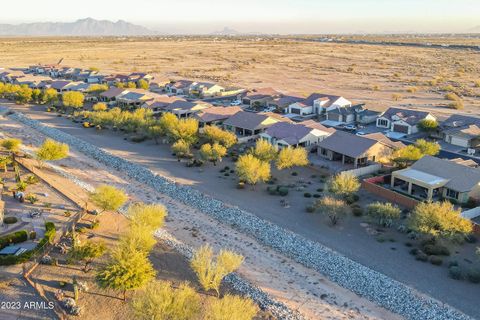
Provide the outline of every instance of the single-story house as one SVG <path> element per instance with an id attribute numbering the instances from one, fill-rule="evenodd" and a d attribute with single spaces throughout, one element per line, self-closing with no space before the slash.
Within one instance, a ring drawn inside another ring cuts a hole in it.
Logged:
<path id="1" fill-rule="evenodd" d="M 363 111 L 363 104 L 359 105 L 341 107 L 337 107 L 326 111 L 326 120 L 340 123 L 349 124 L 356 123 L 357 119 L 357 115 Z"/>
<path id="2" fill-rule="evenodd" d="M 167 93 L 178 95 L 184 95 L 188 94 L 191 86 L 196 83 L 196 82 L 188 80 L 179 80 L 175 81 L 172 81 L 164 86 Z"/>
<path id="3" fill-rule="evenodd" d="M 127 89 L 114 87 L 110 87 L 107 91 L 102 92 L 100 95 L 100 100 L 106 102 L 112 102 L 116 101 L 118 97 L 119 97 L 123 94 L 126 93 Z"/>
<path id="4" fill-rule="evenodd" d="M 53 79 L 47 76 L 40 76 L 26 75 L 25 77 L 17 78 L 15 79 L 14 83 L 20 85 L 26 85 L 32 89 L 42 89 L 46 88 L 49 83 L 52 83 Z"/>
<path id="5" fill-rule="evenodd" d="M 260 88 L 251 90 L 245 94 L 242 98 L 242 103 L 252 106 L 265 106 L 273 100 L 282 96 L 282 93 L 272 88 L 269 87 L 265 88 Z"/>
<path id="6" fill-rule="evenodd" d="M 382 134 L 372 134 L 364 136 L 359 136 L 342 131 L 337 131 L 332 134 L 320 142 L 319 141 L 317 152 L 319 156 L 332 161 L 342 161 L 343 164 L 352 164 L 354 168 L 367 165 L 370 162 L 381 162 L 389 158 L 392 153 L 403 146 L 403 144 L 398 142 L 393 142 Z"/>
<path id="7" fill-rule="evenodd" d="M 400 191 L 421 199 L 430 200 L 450 199 L 462 204 L 467 202 L 471 198 L 476 200 L 480 200 L 480 170 L 457 162 L 441 159 L 431 156 L 425 156 L 406 169 L 396 171 L 392 173 L 391 183 L 391 187 Z"/>
<path id="8" fill-rule="evenodd" d="M 242 111 L 241 107 L 235 106 L 231 106 L 227 107 L 213 107 L 202 110 L 192 116 L 199 121 L 199 127 L 203 127 L 207 125 L 214 125 L 221 126 L 225 120 L 226 120 L 237 113 Z"/>
<path id="9" fill-rule="evenodd" d="M 469 148 L 476 148 L 480 146 L 480 118 L 464 115 L 452 115 L 447 119 L 440 124 L 440 132 L 442 137 L 445 142 L 458 146 Z"/>
<path id="10" fill-rule="evenodd" d="M 50 86 L 50 87 L 54 89 L 59 93 L 69 91 L 68 88 L 72 82 L 67 80 L 56 80 L 58 81 L 53 81 Z"/>
<path id="11" fill-rule="evenodd" d="M 272 125 L 259 135 L 261 139 L 267 140 L 270 143 L 280 148 L 289 146 L 296 147 L 300 146 L 302 147 L 311 148 L 317 145 L 321 141 L 336 131 L 335 129 L 325 127 L 316 121 L 308 120 L 300 123 L 278 122 Z"/>
<path id="12" fill-rule="evenodd" d="M 280 121 L 277 119 L 265 114 L 259 113 L 255 113 L 242 111 L 235 114 L 224 121 L 223 126 L 226 130 L 233 132 L 238 136 L 243 137 L 248 137 L 253 138 L 265 130 L 272 125 Z"/>
<path id="13" fill-rule="evenodd" d="M 435 120 L 436 122 L 436 117 L 429 112 L 413 110 L 403 109 L 391 107 L 380 116 L 376 121 L 376 127 L 388 129 L 392 132 L 402 133 L 407 135 L 416 133 L 419 131 L 418 124 L 423 120 Z"/>
<path id="14" fill-rule="evenodd" d="M 140 80 L 144 80 L 148 82 L 152 81 L 155 78 L 151 75 L 146 73 L 135 72 L 128 75 L 128 82 L 134 82 L 138 84 L 138 83 Z"/>
<path id="15" fill-rule="evenodd" d="M 274 107 L 279 111 L 283 113 L 284 113 L 286 108 L 290 105 L 294 103 L 299 102 L 304 100 L 304 98 L 298 96 L 290 95 L 284 95 L 282 96 L 274 99 L 267 103 L 268 108 L 269 107 Z"/>
<path id="16" fill-rule="evenodd" d="M 337 108 L 351 107 L 352 103 L 348 100 L 340 96 L 328 95 L 324 94 L 314 93 L 302 101 L 296 102 L 288 106 L 285 113 L 293 114 L 297 114 L 301 116 L 319 115 Z"/>
<path id="17" fill-rule="evenodd" d="M 196 82 L 189 87 L 189 95 L 199 97 L 211 97 L 219 95 L 226 90 L 225 89 L 225 88 L 219 85 L 214 83 L 204 82 Z"/>
<path id="18" fill-rule="evenodd" d="M 19 70 L 6 69 L 4 70 L 0 70 L 0 81 L 4 82 L 5 83 L 14 83 L 15 81 L 16 80 L 25 76 L 25 74 L 23 71 Z"/>
<path id="19" fill-rule="evenodd" d="M 159 95 L 146 90 L 140 89 L 126 89 L 121 95 L 116 98 L 120 106 L 125 107 L 139 107 L 143 105 L 147 101 L 152 100 L 159 96 Z"/>
<path id="20" fill-rule="evenodd" d="M 177 99 L 164 108 L 164 112 L 169 112 L 174 114 L 180 118 L 185 118 L 189 117 L 198 112 L 205 109 L 212 107 L 212 105 L 208 103 L 200 101 L 188 101 L 181 99 Z"/>
<path id="21" fill-rule="evenodd" d="M 184 101 L 183 99 L 176 97 L 170 97 L 166 95 L 159 95 L 153 99 L 145 102 L 142 106 L 143 108 L 147 108 L 153 111 L 153 115 L 157 116 L 162 114 L 166 112 L 166 108 L 174 102 L 178 100 L 180 100 Z"/>

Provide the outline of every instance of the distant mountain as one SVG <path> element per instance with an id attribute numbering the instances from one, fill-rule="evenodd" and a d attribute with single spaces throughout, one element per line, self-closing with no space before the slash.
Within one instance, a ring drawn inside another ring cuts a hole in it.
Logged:
<path id="1" fill-rule="evenodd" d="M 81 19 L 74 22 L 52 22 L 30 23 L 25 23 L 16 25 L 6 24 L 0 24 L 0 36 L 124 36 L 147 35 L 155 34 L 156 33 L 142 26 L 132 24 L 128 22 L 121 20 L 114 22 L 106 20 L 97 20 L 90 18 L 85 19 Z"/>
<path id="2" fill-rule="evenodd" d="M 215 35 L 230 36 L 238 35 L 241 33 L 237 31 L 228 27 L 224 27 L 224 29 L 219 31 L 215 31 L 211 33 L 211 35 Z"/>

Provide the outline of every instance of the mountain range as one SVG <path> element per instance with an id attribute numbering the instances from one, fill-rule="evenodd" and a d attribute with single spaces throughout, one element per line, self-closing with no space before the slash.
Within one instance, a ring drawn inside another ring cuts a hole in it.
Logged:
<path id="1" fill-rule="evenodd" d="M 121 20 L 114 22 L 106 20 L 98 20 L 90 18 L 84 19 L 80 19 L 74 22 L 50 22 L 24 23 L 16 25 L 8 24 L 0 24 L 0 36 L 127 36 L 150 35 L 157 33 L 142 26 L 137 25 Z"/>

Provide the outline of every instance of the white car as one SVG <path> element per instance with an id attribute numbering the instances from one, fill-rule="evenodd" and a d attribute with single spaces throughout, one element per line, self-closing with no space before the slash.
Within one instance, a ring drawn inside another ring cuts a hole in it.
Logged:
<path id="1" fill-rule="evenodd" d="M 356 126 L 354 125 L 347 125 L 343 128 L 346 130 L 356 130 Z"/>
<path id="2" fill-rule="evenodd" d="M 230 105 L 231 106 L 238 106 L 242 104 L 243 103 L 239 100 L 235 100 L 231 102 Z"/>
<path id="3" fill-rule="evenodd" d="M 361 131 L 359 131 L 357 132 L 356 133 L 357 136 L 362 136 L 366 135 L 366 133 Z"/>

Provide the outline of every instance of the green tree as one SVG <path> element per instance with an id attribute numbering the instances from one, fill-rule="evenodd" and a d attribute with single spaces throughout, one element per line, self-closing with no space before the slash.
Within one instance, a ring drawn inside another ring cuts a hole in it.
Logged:
<path id="1" fill-rule="evenodd" d="M 90 194 L 89 198 L 91 202 L 101 209 L 100 213 L 107 210 L 112 211 L 117 211 L 120 207 L 124 205 L 127 200 L 127 196 L 123 190 L 118 189 L 113 186 L 105 185 L 99 185 L 95 190 L 95 191 Z"/>
<path id="2" fill-rule="evenodd" d="M 104 243 L 100 241 L 88 241 L 81 245 L 77 245 L 73 247 L 69 254 L 69 259 L 76 261 L 82 261 L 85 263 L 83 268 L 85 272 L 89 271 L 88 267 L 94 260 L 102 256 L 106 252 L 106 247 Z"/>
<path id="3" fill-rule="evenodd" d="M 326 215 L 329 218 L 332 225 L 336 225 L 342 218 L 348 214 L 349 208 L 346 203 L 342 200 L 330 196 L 326 196 L 319 200 L 316 201 L 314 207 L 320 210 L 322 214 Z"/>
<path id="4" fill-rule="evenodd" d="M 269 163 L 262 161 L 250 154 L 240 156 L 236 164 L 236 173 L 240 180 L 252 185 L 254 185 L 259 182 L 263 182 L 267 181 L 270 177 L 270 167 Z"/>
<path id="5" fill-rule="evenodd" d="M 198 132 L 198 122 L 196 119 L 188 118 L 186 119 L 180 119 L 171 129 L 170 134 L 174 141 L 182 140 L 190 145 L 196 142 L 198 138 L 197 134 Z"/>
<path id="6" fill-rule="evenodd" d="M 152 231 L 149 229 L 141 226 L 131 225 L 125 233 L 121 235 L 120 240 L 120 246 L 130 246 L 134 248 L 138 251 L 149 253 L 153 248 L 157 242 Z"/>
<path id="7" fill-rule="evenodd" d="M 22 85 L 16 94 L 16 99 L 15 99 L 17 103 L 22 104 L 30 102 L 32 99 L 33 94 L 33 90 L 27 86 L 26 85 Z"/>
<path id="8" fill-rule="evenodd" d="M 420 139 L 416 141 L 415 146 L 420 150 L 423 155 L 429 155 L 433 156 L 437 155 L 440 151 L 440 146 L 438 143 L 434 142 L 429 142 L 423 139 Z"/>
<path id="9" fill-rule="evenodd" d="M 120 291 L 123 293 L 123 300 L 126 300 L 126 291 L 142 288 L 154 279 L 156 273 L 145 252 L 136 250 L 134 247 L 126 246 L 120 246 L 113 250 L 109 261 L 104 267 L 100 269 L 96 276 L 97 283 L 102 288 L 107 288 Z"/>
<path id="10" fill-rule="evenodd" d="M 392 161 L 396 164 L 401 167 L 404 167 L 408 165 L 408 164 L 418 160 L 423 157 L 421 150 L 414 145 L 409 145 L 405 147 L 397 150 L 392 154 Z"/>
<path id="11" fill-rule="evenodd" d="M 438 123 L 436 120 L 426 119 L 422 119 L 418 124 L 419 129 L 425 132 L 430 132 L 435 131 L 438 127 Z"/>
<path id="12" fill-rule="evenodd" d="M 92 84 L 87 90 L 87 92 L 96 95 L 100 94 L 103 92 L 107 91 L 109 88 L 109 86 L 105 84 Z"/>
<path id="13" fill-rule="evenodd" d="M 288 169 L 297 166 L 305 166 L 309 164 L 308 158 L 308 154 L 306 149 L 302 147 L 292 148 L 293 147 L 288 147 L 280 150 L 280 151 L 276 160 L 276 166 L 278 170 Z"/>
<path id="14" fill-rule="evenodd" d="M 137 88 L 137 86 L 135 82 L 129 82 L 127 83 L 126 83 L 125 87 L 128 88 L 133 88 L 131 89 Z"/>
<path id="15" fill-rule="evenodd" d="M 400 218 L 401 211 L 398 207 L 394 206 L 390 203 L 375 202 L 367 206 L 367 215 L 377 224 L 383 226 L 391 226 L 394 220 Z"/>
<path id="16" fill-rule="evenodd" d="M 214 257 L 213 250 L 209 245 L 204 245 L 195 252 L 190 263 L 190 264 L 198 279 L 204 291 L 215 290 L 218 297 L 220 294 L 220 286 L 224 277 L 238 269 L 244 260 L 243 256 L 240 255 L 228 250 L 221 250 L 216 258 Z"/>
<path id="17" fill-rule="evenodd" d="M 84 100 L 84 96 L 81 92 L 71 91 L 69 92 L 65 92 L 62 97 L 62 101 L 64 106 L 67 107 L 71 107 L 76 109 L 78 108 L 82 108 L 83 106 Z"/>
<path id="18" fill-rule="evenodd" d="M 228 149 L 230 148 L 237 143 L 237 139 L 236 135 L 228 131 L 224 130 L 221 129 L 216 126 L 206 126 L 203 130 L 203 134 L 208 141 L 212 144 L 214 143 L 218 143 L 222 145 L 226 148 Z"/>
<path id="19" fill-rule="evenodd" d="M 131 225 L 145 228 L 153 233 L 155 231 L 163 226 L 166 215 L 167 217 L 167 212 L 166 208 L 162 205 L 158 204 L 152 204 L 138 203 L 129 206 L 128 211 L 128 217 L 129 215 Z"/>
<path id="20" fill-rule="evenodd" d="M 142 79 L 140 79 L 137 84 L 137 87 L 141 89 L 148 90 L 149 88 L 149 84 L 146 80 Z"/>
<path id="21" fill-rule="evenodd" d="M 411 229 L 416 232 L 437 237 L 456 238 L 456 236 L 463 236 L 471 233 L 473 229 L 471 221 L 462 217 L 460 209 L 455 209 L 453 205 L 447 201 L 442 202 L 423 202 L 417 205 L 413 211 L 408 221 L 408 224 Z"/>
<path id="22" fill-rule="evenodd" d="M 92 106 L 92 110 L 97 112 L 102 111 L 106 111 L 108 108 L 106 104 L 101 102 L 97 103 Z"/>
<path id="23" fill-rule="evenodd" d="M 18 152 L 22 143 L 22 140 L 13 138 L 8 138 L 0 140 L 0 144 L 2 148 L 3 148 L 11 153 L 15 153 Z"/>
<path id="24" fill-rule="evenodd" d="M 213 163 L 215 167 L 217 162 L 222 160 L 222 158 L 226 155 L 227 151 L 227 149 L 223 146 L 218 143 L 214 143 L 213 145 L 209 144 L 205 144 L 201 146 L 200 150 L 200 154 L 202 158 Z"/>
<path id="25" fill-rule="evenodd" d="M 147 133 L 150 138 L 154 140 L 157 145 L 159 142 L 159 138 L 164 135 L 164 132 L 162 127 L 157 120 L 156 122 L 150 123 L 147 127 Z"/>
<path id="26" fill-rule="evenodd" d="M 200 298 L 196 291 L 186 283 L 182 283 L 178 289 L 174 289 L 172 283 L 167 281 L 153 281 L 143 290 L 135 294 L 131 304 L 135 315 L 135 319 L 144 320 L 190 320 L 198 318 L 202 308 Z"/>
<path id="27" fill-rule="evenodd" d="M 191 154 L 190 151 L 190 144 L 181 139 L 181 140 L 176 141 L 172 146 L 171 148 L 173 153 L 175 153 L 176 157 L 180 160 L 180 159 L 188 156 Z"/>
<path id="28" fill-rule="evenodd" d="M 252 320 L 257 314 L 259 310 L 256 304 L 252 300 L 248 298 L 244 298 L 227 294 L 221 299 L 217 299 L 213 300 L 209 303 L 205 317 L 205 320 Z"/>
<path id="29" fill-rule="evenodd" d="M 277 156 L 278 152 L 278 148 L 274 146 L 270 143 L 267 141 L 263 139 L 259 139 L 256 143 L 254 148 L 252 148 L 251 153 L 257 158 L 261 160 L 266 162 L 270 162 L 274 160 Z"/>
<path id="30" fill-rule="evenodd" d="M 334 194 L 338 196 L 345 197 L 355 193 L 359 190 L 360 186 L 360 182 L 359 182 L 357 177 L 351 173 L 341 172 L 330 179 L 327 185 L 329 191 Z"/>
<path id="31" fill-rule="evenodd" d="M 51 139 L 46 139 L 36 152 L 36 156 L 38 160 L 43 161 L 55 161 L 63 159 L 69 156 L 69 147 L 67 144 L 61 143 Z"/>
<path id="32" fill-rule="evenodd" d="M 52 88 L 50 88 L 45 90 L 44 90 L 42 94 L 41 101 L 45 104 L 52 105 L 57 102 L 58 102 L 58 94 L 56 90 Z"/>
<path id="33" fill-rule="evenodd" d="M 170 141 L 175 141 L 174 132 L 175 129 L 178 125 L 179 120 L 174 114 L 170 113 L 164 113 L 159 120 L 159 126 L 162 128 L 162 132 L 168 137 Z"/>
<path id="34" fill-rule="evenodd" d="M 3 156 L 1 157 L 0 158 L 0 167 L 3 167 L 5 173 L 6 172 L 8 171 L 8 165 L 9 165 L 13 162 L 11 157 L 9 156 Z"/>
<path id="35" fill-rule="evenodd" d="M 32 92 L 32 101 L 36 103 L 39 103 L 41 101 L 42 91 L 39 89 L 33 89 Z"/>

